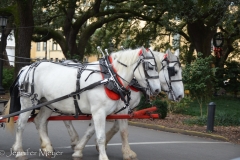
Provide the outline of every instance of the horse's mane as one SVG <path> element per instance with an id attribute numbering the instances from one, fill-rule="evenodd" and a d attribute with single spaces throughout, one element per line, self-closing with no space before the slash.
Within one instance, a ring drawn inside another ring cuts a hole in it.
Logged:
<path id="1" fill-rule="evenodd" d="M 154 51 L 151 52 L 153 53 L 157 64 L 158 70 L 159 73 L 162 67 L 161 63 L 163 59 L 165 53 Z"/>
<path id="2" fill-rule="evenodd" d="M 137 48 L 139 49 L 130 50 L 132 49 L 124 50 L 123 50 L 116 52 L 112 53 L 111 56 L 113 61 L 112 63 L 114 67 L 115 68 L 119 71 L 121 71 L 123 69 L 127 70 L 125 69 L 127 68 L 123 65 L 118 62 L 120 62 L 128 66 L 132 65 L 138 61 L 139 57 L 139 53 L 141 48 Z"/>
<path id="3" fill-rule="evenodd" d="M 164 57 L 164 56 L 166 53 L 159 52 L 155 51 L 152 51 L 155 57 L 157 65 L 158 65 L 158 71 L 160 71 L 162 67 L 161 63 Z M 168 56 L 170 57 L 168 57 L 170 61 L 176 61 L 177 59 L 176 55 L 175 57 L 173 53 L 170 53 L 172 54 Z"/>

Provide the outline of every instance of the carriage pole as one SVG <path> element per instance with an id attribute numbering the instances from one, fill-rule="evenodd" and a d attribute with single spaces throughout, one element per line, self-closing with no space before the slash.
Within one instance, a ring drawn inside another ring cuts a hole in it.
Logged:
<path id="1" fill-rule="evenodd" d="M 157 107 L 155 106 L 148 108 L 137 111 L 134 111 L 133 114 L 112 114 L 107 116 L 106 119 L 110 120 L 111 119 L 159 119 L 159 114 L 153 112 L 157 110 Z M 59 116 L 52 116 L 48 118 L 48 121 L 53 121 L 76 120 L 91 120 L 92 118 L 92 116 L 90 115 L 79 115 L 79 116 L 77 119 L 75 116 L 71 115 L 61 115 Z M 32 118 L 29 118 L 28 122 L 32 122 L 33 121 L 35 117 L 30 117 Z M 18 119 L 18 116 L 14 116 L 14 121 L 15 123 Z M 2 123 L 6 122 L 6 120 L 1 118 L 0 123 Z"/>

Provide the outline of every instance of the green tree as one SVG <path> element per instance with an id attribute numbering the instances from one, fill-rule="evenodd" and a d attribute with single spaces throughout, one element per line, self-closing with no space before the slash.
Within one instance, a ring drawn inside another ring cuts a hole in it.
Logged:
<path id="1" fill-rule="evenodd" d="M 6 0 L 1 3 L 3 4 L 0 8 L 0 13 L 4 13 L 8 15 L 9 16 L 8 27 L 5 33 L 7 35 L 9 35 L 11 30 L 14 28 L 15 40 L 15 55 L 18 56 L 29 58 L 30 56 L 31 42 L 33 31 L 34 26 L 33 15 L 32 11 L 33 11 L 34 0 L 23 0 L 25 1 L 19 0 Z M 25 64 L 23 63 L 16 63 L 15 66 L 15 76 L 17 75 L 19 70 L 24 66 L 30 62 L 28 59 L 23 59 L 22 62 L 26 62 Z"/>
<path id="2" fill-rule="evenodd" d="M 202 53 L 198 53 L 198 56 L 195 61 L 190 64 L 187 64 L 183 70 L 183 81 L 185 85 L 185 89 L 190 91 L 190 96 L 193 98 L 197 99 L 200 109 L 200 114 L 202 117 L 203 104 L 204 104 L 210 99 L 214 92 L 214 90 L 213 89 L 208 87 L 210 83 L 213 86 L 215 83 L 215 76 L 216 68 L 211 68 L 209 67 L 212 63 L 213 56 L 203 57 Z"/>
<path id="3" fill-rule="evenodd" d="M 224 75 L 223 73 L 224 80 L 228 80 L 229 78 L 229 83 L 223 88 L 226 88 L 227 91 L 233 92 L 235 97 L 237 97 L 237 95 L 240 90 L 240 63 L 236 61 L 225 62 L 226 67 L 224 71 Z"/>
<path id="4" fill-rule="evenodd" d="M 127 20 L 131 17 L 135 16 L 148 18 L 148 16 L 140 14 L 148 9 L 144 9 L 144 1 L 131 1 L 127 2 L 124 0 L 117 1 L 113 0 L 104 1 L 100 0 L 91 1 L 73 0 L 67 0 L 69 1 L 61 0 L 50 0 L 43 0 L 37 2 L 34 12 L 36 25 L 39 27 L 35 27 L 34 32 L 33 40 L 36 42 L 42 41 L 46 41 L 52 38 L 60 45 L 62 49 L 65 56 L 68 55 L 73 56 L 74 54 L 79 55 L 80 59 L 82 59 L 86 51 L 89 41 L 96 30 L 113 21 L 120 20 Z M 137 8 L 139 7 L 142 8 L 136 11 L 131 8 Z"/>

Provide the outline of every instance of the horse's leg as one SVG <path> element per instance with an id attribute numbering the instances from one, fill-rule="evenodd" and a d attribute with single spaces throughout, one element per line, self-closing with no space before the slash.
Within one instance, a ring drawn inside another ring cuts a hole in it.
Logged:
<path id="1" fill-rule="evenodd" d="M 72 155 L 74 160 L 80 160 L 83 156 L 82 151 L 84 148 L 89 139 L 91 138 L 95 131 L 96 131 L 96 135 L 97 141 L 98 146 L 100 146 L 99 149 L 99 160 L 108 160 L 106 153 L 105 146 L 105 129 L 106 117 L 103 116 L 105 115 L 99 114 L 101 116 L 92 119 L 92 122 L 87 129 L 87 130 L 84 135 L 81 139 L 76 146 L 75 146 L 73 155 Z M 104 124 L 100 122 L 102 122 L 103 120 Z M 92 116 L 94 117 L 94 115 Z"/>
<path id="2" fill-rule="evenodd" d="M 94 125 L 96 134 L 96 138 L 99 149 L 99 160 L 108 160 L 108 157 L 107 156 L 105 147 L 106 141 L 105 129 L 106 125 L 106 115 L 104 111 L 99 110 L 98 112 L 95 112 L 92 114 L 92 118 L 94 122 Z"/>
<path id="3" fill-rule="evenodd" d="M 125 119 L 120 120 L 119 118 L 118 123 L 119 121 L 120 131 L 122 142 L 122 147 L 123 159 L 126 160 L 136 160 L 137 158 L 137 156 L 135 152 L 131 150 L 131 149 L 129 145 L 128 138 L 128 121 L 129 120 Z"/>
<path id="4" fill-rule="evenodd" d="M 63 121 L 68 131 L 69 135 L 71 139 L 71 144 L 73 150 L 79 140 L 79 137 L 72 123 L 72 121 Z"/>
<path id="5" fill-rule="evenodd" d="M 47 120 L 50 116 L 52 114 L 52 110 L 51 110 L 46 107 L 42 107 L 36 117 L 34 118 L 34 122 L 39 133 L 41 143 L 41 147 L 42 151 L 45 155 L 45 156 L 50 157 L 53 152 L 53 148 L 51 144 L 50 140 L 48 136 L 48 131 L 47 126 L 48 122 Z"/>
<path id="6" fill-rule="evenodd" d="M 82 150 L 85 145 L 87 141 L 84 141 L 84 139 L 85 137 L 89 139 L 91 139 L 90 138 L 94 132 L 94 128 L 95 128 L 96 136 L 97 143 L 99 147 L 99 160 L 109 160 L 106 154 L 105 145 L 106 140 L 105 137 L 105 132 L 106 116 L 104 111 L 103 113 L 100 109 L 98 112 L 92 113 L 92 119 L 94 123 L 94 126 L 92 123 L 91 127 L 90 125 L 86 133 L 79 143 L 76 146 L 74 150 L 74 154 L 72 155 L 74 160 L 81 159 L 82 157 Z"/>
<path id="7" fill-rule="evenodd" d="M 16 156 L 17 160 L 24 160 L 28 158 L 24 155 L 26 155 L 23 150 L 22 145 L 22 134 L 24 130 L 24 128 L 27 123 L 29 117 L 31 113 L 31 111 L 27 111 L 29 112 L 25 112 L 19 115 L 18 122 L 17 122 L 16 139 L 14 144 L 12 148 L 13 151 L 17 153 Z M 32 104 L 29 98 L 25 98 L 24 96 L 24 99 L 21 99 L 21 103 L 22 109 L 24 109 L 28 107 L 28 106 L 32 106 Z"/>
<path id="8" fill-rule="evenodd" d="M 108 143 L 112 138 L 119 130 L 119 124 L 118 120 L 115 120 L 113 125 L 110 130 L 106 133 L 106 147 Z"/>
<path id="9" fill-rule="evenodd" d="M 112 138 L 119 130 L 119 124 L 117 120 L 115 120 L 113 125 L 110 130 L 106 133 L 106 140 L 105 147 L 107 150 L 107 145 Z M 97 151 L 99 151 L 99 148 L 97 143 L 96 146 Z"/>
<path id="10" fill-rule="evenodd" d="M 95 133 L 94 122 L 92 121 L 87 129 L 87 130 L 84 135 L 75 147 L 74 150 L 75 151 L 73 155 L 71 155 L 75 158 L 73 159 L 81 159 L 83 156 L 82 152 L 85 146 L 88 141 L 92 136 Z"/>

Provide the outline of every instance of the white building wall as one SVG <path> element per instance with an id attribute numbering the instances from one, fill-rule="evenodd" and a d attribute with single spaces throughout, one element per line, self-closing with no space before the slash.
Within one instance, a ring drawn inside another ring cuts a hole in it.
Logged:
<path id="1" fill-rule="evenodd" d="M 15 54 L 15 39 L 13 35 L 13 32 L 11 36 L 10 34 L 7 38 L 6 53 L 8 56 L 8 60 L 11 62 L 9 62 L 11 66 L 14 66 L 15 56 L 14 58 Z"/>

